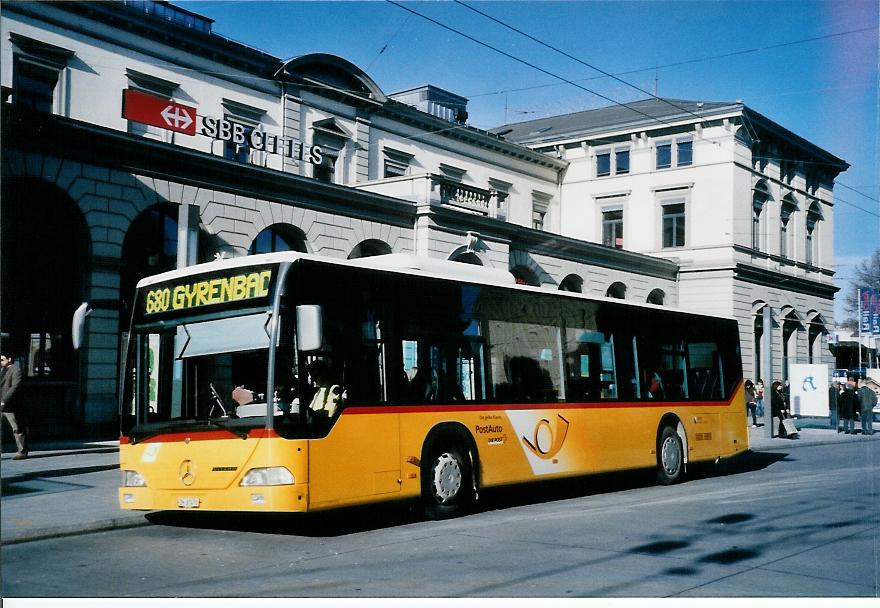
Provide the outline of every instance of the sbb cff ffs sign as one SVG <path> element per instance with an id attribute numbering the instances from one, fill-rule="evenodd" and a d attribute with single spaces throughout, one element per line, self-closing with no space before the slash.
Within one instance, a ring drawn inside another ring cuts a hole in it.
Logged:
<path id="1" fill-rule="evenodd" d="M 246 129 L 243 125 L 226 119 L 207 116 L 197 116 L 196 108 L 177 103 L 161 97 L 126 88 L 123 92 L 123 118 L 133 121 L 154 126 L 189 135 L 200 135 L 238 145 L 244 145 L 256 150 L 304 161 L 317 165 L 322 164 L 324 157 L 322 147 L 314 145 L 309 146 L 298 140 L 282 138 L 256 129 Z"/>
<path id="2" fill-rule="evenodd" d="M 127 88 L 123 93 L 123 118 L 137 122 L 170 130 L 190 135 L 196 135 L 196 108 L 176 103 L 163 98 Z"/>

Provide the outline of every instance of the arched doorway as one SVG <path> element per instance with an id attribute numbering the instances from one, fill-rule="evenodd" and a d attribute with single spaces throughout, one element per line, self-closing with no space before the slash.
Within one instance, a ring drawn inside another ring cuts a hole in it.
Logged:
<path id="1" fill-rule="evenodd" d="M 3 286 L 0 302 L 0 325 L 4 350 L 8 350 L 22 370 L 21 400 L 29 404 L 31 429 L 37 437 L 70 436 L 83 420 L 79 407 L 80 383 L 79 361 L 71 344 L 71 320 L 74 311 L 87 295 L 91 240 L 87 222 L 74 201 L 56 186 L 34 179 L 7 179 L 3 185 L 0 230 L 0 282 Z"/>
<path id="2" fill-rule="evenodd" d="M 123 315 L 129 315 L 131 310 L 130 306 L 137 282 L 145 277 L 175 269 L 177 265 L 178 227 L 178 205 L 169 203 L 162 203 L 152 206 L 140 213 L 131 224 L 123 241 L 120 280 L 120 298 L 124 304 Z M 198 242 L 197 263 L 203 263 L 213 259 L 213 252 L 216 248 L 216 239 L 200 227 Z"/>
<path id="3" fill-rule="evenodd" d="M 782 327 L 782 347 L 783 353 L 781 374 L 783 382 L 789 380 L 789 365 L 798 362 L 797 351 L 797 342 L 798 330 L 803 328 L 802 324 L 797 314 L 794 310 L 790 310 L 783 316 Z"/>

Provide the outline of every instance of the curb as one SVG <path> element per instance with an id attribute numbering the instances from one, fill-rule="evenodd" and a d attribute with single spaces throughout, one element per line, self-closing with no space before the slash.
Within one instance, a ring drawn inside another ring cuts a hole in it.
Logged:
<path id="1" fill-rule="evenodd" d="M 4 534 L 0 546 L 5 546 L 35 541 L 66 537 L 98 532 L 134 528 L 150 525 L 152 524 L 145 517 L 152 512 L 144 512 L 134 516 L 122 517 L 100 520 L 78 525 L 58 526 L 33 530 L 22 530 Z"/>

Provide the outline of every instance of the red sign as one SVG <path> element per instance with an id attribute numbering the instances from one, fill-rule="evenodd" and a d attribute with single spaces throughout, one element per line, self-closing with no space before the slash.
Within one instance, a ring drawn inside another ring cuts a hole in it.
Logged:
<path id="1" fill-rule="evenodd" d="M 126 88 L 123 92 L 123 110 L 122 115 L 125 119 L 190 135 L 196 135 L 196 108 L 183 105 L 173 102 L 165 98 Z"/>

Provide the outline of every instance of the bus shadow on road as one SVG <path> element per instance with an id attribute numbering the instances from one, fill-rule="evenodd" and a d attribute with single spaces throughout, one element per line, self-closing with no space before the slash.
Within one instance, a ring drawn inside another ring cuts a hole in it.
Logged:
<path id="1" fill-rule="evenodd" d="M 422 522 L 424 518 L 418 501 L 395 501 L 390 503 L 353 507 L 310 513 L 252 513 L 173 511 L 162 511 L 148 514 L 145 518 L 153 524 L 174 527 L 311 537 L 335 537 Z M 592 475 L 560 480 L 543 481 L 491 489 L 482 492 L 476 507 L 470 514 L 618 492 L 656 486 L 656 472 L 652 469 L 645 469 Z M 787 458 L 786 453 L 767 453 L 750 451 L 717 464 L 700 464 L 689 469 L 686 482 L 709 478 L 739 474 L 761 470 Z"/>
<path id="2" fill-rule="evenodd" d="M 657 485 L 655 469 L 640 469 L 627 471 L 592 475 L 566 479 L 536 482 L 526 485 L 529 491 L 524 491 L 522 484 L 486 491 L 485 499 L 481 501 L 480 510 L 490 510 L 565 500 L 650 487 Z M 718 463 L 699 463 L 689 466 L 684 483 L 716 477 L 721 477 L 752 472 L 765 469 L 776 463 L 787 459 L 788 455 L 784 453 L 766 453 L 749 451 Z"/>
<path id="3" fill-rule="evenodd" d="M 174 527 L 258 533 L 287 536 L 322 537 L 335 537 L 409 524 L 419 521 L 421 517 L 415 504 L 397 501 L 383 504 L 344 508 L 312 513 L 249 513 L 164 511 L 147 514 L 146 518 L 153 524 Z"/>

